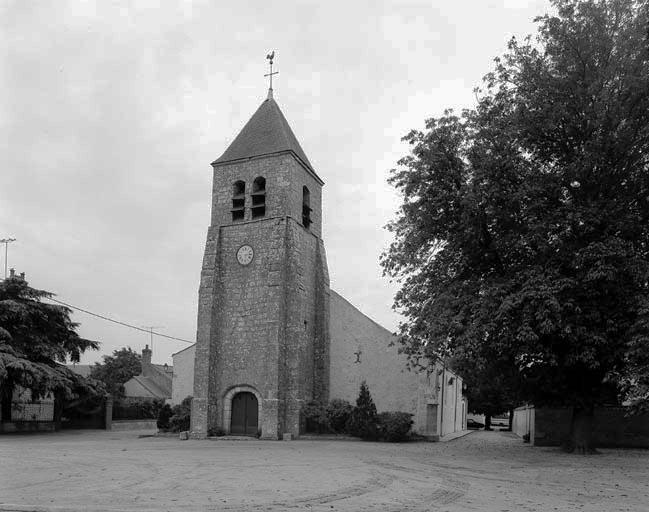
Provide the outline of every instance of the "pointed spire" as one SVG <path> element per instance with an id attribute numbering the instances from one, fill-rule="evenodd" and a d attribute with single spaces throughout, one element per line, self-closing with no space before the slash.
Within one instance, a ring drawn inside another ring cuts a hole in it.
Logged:
<path id="1" fill-rule="evenodd" d="M 219 158 L 211 164 L 215 165 L 222 164 L 237 160 L 280 153 L 289 151 L 310 170 L 313 174 L 317 176 L 293 132 L 278 105 L 272 97 L 272 89 L 269 89 L 269 96 L 260 106 L 227 149 Z"/>

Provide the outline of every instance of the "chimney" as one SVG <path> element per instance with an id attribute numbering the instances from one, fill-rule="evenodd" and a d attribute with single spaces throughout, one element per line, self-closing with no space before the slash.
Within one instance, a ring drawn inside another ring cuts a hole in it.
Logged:
<path id="1" fill-rule="evenodd" d="M 142 351 L 142 358 L 141 362 L 142 368 L 142 376 L 149 376 L 151 367 L 152 351 L 147 344 Z"/>

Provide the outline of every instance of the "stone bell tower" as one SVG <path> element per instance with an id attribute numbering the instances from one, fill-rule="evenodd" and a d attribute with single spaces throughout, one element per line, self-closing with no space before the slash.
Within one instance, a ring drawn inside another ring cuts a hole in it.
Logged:
<path id="1" fill-rule="evenodd" d="M 208 230 L 199 291 L 198 322 L 191 421 L 192 437 L 202 437 L 219 430 L 229 434 L 252 435 L 260 434 L 262 438 L 277 439 L 287 432 L 298 437 L 300 430 L 300 409 L 307 400 L 328 400 L 329 372 L 329 281 L 322 235 L 321 195 L 323 183 L 314 170 L 273 97 L 271 87 L 269 94 L 223 155 L 213 162 L 213 182 L 211 224 Z"/>

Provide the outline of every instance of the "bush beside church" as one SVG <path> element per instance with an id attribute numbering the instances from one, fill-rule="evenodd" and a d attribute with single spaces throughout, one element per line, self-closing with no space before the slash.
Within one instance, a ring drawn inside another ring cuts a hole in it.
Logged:
<path id="1" fill-rule="evenodd" d="M 368 440 L 394 442 L 408 441 L 411 428 L 413 424 L 412 414 L 405 412 L 393 411 L 378 413 L 366 383 L 362 382 L 355 407 L 345 400 L 335 399 L 326 404 L 315 402 L 309 402 L 302 408 L 302 414 L 306 424 L 306 432 L 345 434 Z"/>

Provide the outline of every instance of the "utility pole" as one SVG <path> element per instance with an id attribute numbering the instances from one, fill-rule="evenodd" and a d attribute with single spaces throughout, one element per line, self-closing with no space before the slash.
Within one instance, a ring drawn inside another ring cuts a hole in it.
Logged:
<path id="1" fill-rule="evenodd" d="M 5 268 L 4 277 L 6 280 L 7 276 L 7 272 L 8 264 L 7 266 L 8 260 L 8 244 L 17 240 L 14 238 L 4 238 L 6 239 L 1 239 L 0 242 L 5 244 Z"/>
<path id="2" fill-rule="evenodd" d="M 143 326 L 143 328 L 148 330 L 150 334 L 150 340 L 151 350 L 153 353 L 153 333 L 154 335 L 153 329 L 160 329 L 165 327 L 163 326 Z"/>

